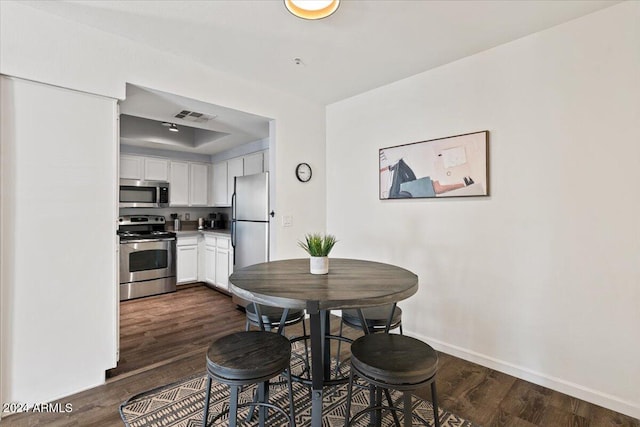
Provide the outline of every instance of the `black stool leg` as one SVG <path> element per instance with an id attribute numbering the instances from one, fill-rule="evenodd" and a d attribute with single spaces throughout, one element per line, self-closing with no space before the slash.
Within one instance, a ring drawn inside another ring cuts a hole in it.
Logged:
<path id="1" fill-rule="evenodd" d="M 239 386 L 230 386 L 231 390 L 230 396 L 229 411 L 229 427 L 236 427 L 237 423 L 238 398 L 239 390 Z"/>
<path id="2" fill-rule="evenodd" d="M 394 407 L 393 401 L 391 397 L 390 393 L 388 389 L 384 389 L 385 395 L 389 405 L 389 407 Z M 392 416 L 394 420 L 396 426 L 400 427 L 400 423 L 396 413 L 395 411 L 391 411 Z"/>
<path id="3" fill-rule="evenodd" d="M 305 349 L 305 355 L 307 363 L 307 366 L 309 366 L 309 354 L 307 340 L 305 339 L 303 340 Z M 303 317 L 302 324 L 303 332 L 303 336 L 305 337 L 307 336 L 307 332 L 306 327 L 305 320 Z"/>
<path id="4" fill-rule="evenodd" d="M 345 427 L 349 426 L 350 413 L 351 405 L 352 391 L 354 376 L 354 372 L 352 368 L 350 374 L 349 378 L 347 394 L 346 400 L 345 417 Z"/>
<path id="5" fill-rule="evenodd" d="M 209 409 L 210 397 L 210 392 L 212 380 L 211 377 L 208 377 L 207 382 L 206 388 L 207 388 L 204 407 L 204 411 L 203 418 L 202 427 L 206 427 L 207 425 L 207 421 Z"/>
<path id="6" fill-rule="evenodd" d="M 259 385 L 258 392 L 258 402 L 264 403 L 268 403 L 268 392 L 269 382 L 265 381 Z M 259 426 L 264 426 L 267 417 L 267 413 L 268 409 L 263 406 L 259 406 Z"/>
<path id="7" fill-rule="evenodd" d="M 340 363 L 340 359 L 341 347 L 342 340 L 338 340 L 338 344 L 337 348 L 336 359 L 335 373 L 336 379 L 338 376 Z M 343 333 L 343 325 L 344 323 L 341 316 L 339 331 L 338 336 L 342 337 Z"/>
<path id="8" fill-rule="evenodd" d="M 289 406 L 291 421 L 291 427 L 295 427 L 295 415 L 294 400 L 292 384 L 291 375 L 291 366 L 290 364 L 289 370 L 285 371 L 286 376 L 288 385 L 289 399 Z"/>
<path id="9" fill-rule="evenodd" d="M 378 387 L 374 387 L 375 391 L 375 401 L 374 405 L 377 406 L 381 406 L 382 404 L 382 388 Z M 375 412 L 375 425 L 377 426 L 381 426 L 382 420 L 382 410 L 378 408 Z"/>
<path id="10" fill-rule="evenodd" d="M 404 427 L 412 427 L 412 396 L 410 391 L 404 391 L 403 393 Z"/>
<path id="11" fill-rule="evenodd" d="M 438 408 L 437 400 L 436 387 L 435 378 L 431 385 L 432 403 L 434 415 L 434 423 L 435 427 L 440 427 L 440 423 L 439 419 Z"/>

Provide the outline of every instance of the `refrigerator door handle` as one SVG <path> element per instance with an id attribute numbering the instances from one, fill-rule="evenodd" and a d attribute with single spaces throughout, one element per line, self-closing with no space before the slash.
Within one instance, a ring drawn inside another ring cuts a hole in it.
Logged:
<path id="1" fill-rule="evenodd" d="M 236 224 L 237 218 L 236 220 L 235 201 L 236 195 L 235 190 L 232 195 L 231 202 L 231 213 L 232 217 L 231 226 L 231 244 L 234 250 L 233 257 L 233 263 L 235 266 L 235 262 L 236 250 L 235 252 L 236 244 Z"/>
<path id="2" fill-rule="evenodd" d="M 235 265 L 236 261 L 236 220 L 234 219 L 231 224 L 231 244 L 233 249 L 233 265 Z"/>
<path id="3" fill-rule="evenodd" d="M 232 221 L 235 221 L 237 217 L 236 216 L 236 206 L 235 202 L 236 196 L 236 192 L 234 191 L 231 198 L 231 211 Z"/>
<path id="4" fill-rule="evenodd" d="M 235 249 L 236 245 L 236 236 L 235 234 L 236 222 L 234 219 L 231 224 L 231 244 L 234 249 Z"/>

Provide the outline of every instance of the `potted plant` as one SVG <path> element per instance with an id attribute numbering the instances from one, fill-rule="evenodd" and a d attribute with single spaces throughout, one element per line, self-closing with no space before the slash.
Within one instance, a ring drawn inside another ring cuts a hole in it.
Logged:
<path id="1" fill-rule="evenodd" d="M 306 251 L 310 256 L 310 270 L 311 274 L 328 274 L 329 264 L 328 256 L 337 241 L 336 237 L 330 234 L 310 233 L 305 235 L 304 240 L 298 241 L 298 245 Z"/>

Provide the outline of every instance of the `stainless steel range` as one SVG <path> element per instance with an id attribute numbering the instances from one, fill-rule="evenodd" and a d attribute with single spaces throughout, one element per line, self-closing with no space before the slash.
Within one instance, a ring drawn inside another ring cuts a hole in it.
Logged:
<path id="1" fill-rule="evenodd" d="M 165 231 L 165 217 L 153 215 L 126 215 L 119 217 L 119 225 L 118 234 L 120 238 L 120 301 L 176 291 L 176 233 Z"/>

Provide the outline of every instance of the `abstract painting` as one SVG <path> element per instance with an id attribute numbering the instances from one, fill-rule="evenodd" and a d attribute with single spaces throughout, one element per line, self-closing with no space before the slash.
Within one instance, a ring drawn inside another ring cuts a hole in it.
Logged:
<path id="1" fill-rule="evenodd" d="M 379 199 L 428 198 L 488 196 L 488 130 L 465 134 L 379 149 Z"/>

